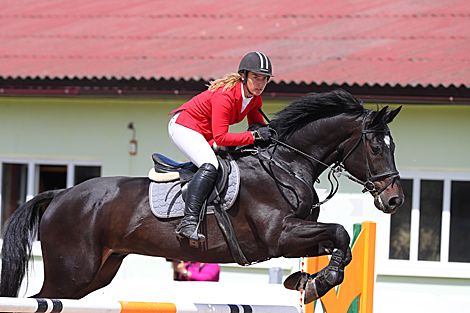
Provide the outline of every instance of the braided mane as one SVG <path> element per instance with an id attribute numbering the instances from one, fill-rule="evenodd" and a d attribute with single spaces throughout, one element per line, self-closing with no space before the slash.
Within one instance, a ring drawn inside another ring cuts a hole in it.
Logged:
<path id="1" fill-rule="evenodd" d="M 293 102 L 274 115 L 277 117 L 270 122 L 270 126 L 277 131 L 280 140 L 287 139 L 298 129 L 313 121 L 328 117 L 332 117 L 341 114 L 348 114 L 352 116 L 356 116 L 362 114 L 367 111 L 363 106 L 362 101 L 354 97 L 349 93 L 343 90 L 334 90 L 334 91 L 309 95 Z"/>

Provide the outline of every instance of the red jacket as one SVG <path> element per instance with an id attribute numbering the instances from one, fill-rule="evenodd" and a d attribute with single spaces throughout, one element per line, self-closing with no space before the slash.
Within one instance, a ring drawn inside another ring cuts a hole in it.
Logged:
<path id="1" fill-rule="evenodd" d="M 218 146 L 233 146 L 249 144 L 253 144 L 253 137 L 251 132 L 247 131 L 240 133 L 232 133 L 228 132 L 229 126 L 241 122 L 247 116 L 249 125 L 256 123 L 264 123 L 263 117 L 257 109 L 262 106 L 262 100 L 260 96 L 253 96 L 250 102 L 243 112 L 241 112 L 242 102 L 241 82 L 234 87 L 234 88 L 224 91 L 222 87 L 215 91 L 211 91 L 207 90 L 194 97 L 177 109 L 171 112 L 171 114 L 182 111 L 175 122 L 201 133 L 212 147 L 214 140 Z"/>

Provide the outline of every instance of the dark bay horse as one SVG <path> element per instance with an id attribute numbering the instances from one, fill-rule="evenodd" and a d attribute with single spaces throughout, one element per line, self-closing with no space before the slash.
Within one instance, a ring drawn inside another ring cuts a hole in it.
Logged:
<path id="1" fill-rule="evenodd" d="M 343 269 L 351 260 L 349 235 L 341 225 L 316 222 L 319 213 L 318 198 L 313 188 L 314 182 L 329 165 L 342 166 L 374 195 L 376 207 L 386 213 L 392 213 L 405 201 L 394 159 L 394 143 L 387 126 L 401 109 L 390 110 L 386 107 L 376 111 L 365 109 L 360 101 L 345 91 L 334 91 L 309 96 L 293 102 L 278 113 L 270 125 L 277 133 L 277 139 L 268 147 L 260 150 L 260 154 L 269 153 L 270 158 L 263 158 L 258 155 L 242 154 L 235 157 L 240 170 L 241 184 L 238 198 L 228 213 L 241 249 L 248 260 L 252 262 L 284 256 L 291 258 L 332 254 L 330 265 L 316 274 L 293 273 L 284 283 L 287 288 L 306 291 L 306 302 L 312 301 L 343 281 Z M 196 249 L 189 246 L 187 239 L 178 239 L 173 232 L 181 218 L 158 219 L 150 212 L 148 191 L 150 182 L 148 178 L 114 177 L 103 177 L 89 180 L 68 189 L 43 192 L 19 207 L 10 218 L 3 240 L 0 296 L 18 296 L 19 287 L 26 273 L 32 242 L 39 227 L 45 274 L 42 289 L 33 297 L 50 298 L 80 298 L 110 283 L 127 254 L 136 254 L 212 263 L 230 263 L 234 260 L 221 231 L 213 215 L 207 216 L 203 224 L 207 240 Z M 41 205 L 48 203 L 48 207 L 44 210 Z"/>

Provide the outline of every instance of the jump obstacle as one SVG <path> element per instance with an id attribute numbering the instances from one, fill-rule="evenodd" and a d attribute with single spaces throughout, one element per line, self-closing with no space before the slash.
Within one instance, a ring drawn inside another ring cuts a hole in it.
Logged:
<path id="1" fill-rule="evenodd" d="M 302 313 L 315 313 L 315 303 L 303 305 L 303 294 L 301 294 L 301 306 L 216 304 L 182 303 L 135 302 L 127 301 L 95 300 L 45 299 L 0 297 L 0 312 L 49 313 L 135 313 L 139 312 L 146 313 Z M 355 224 L 353 231 L 352 249 L 353 258 L 351 262 L 345 269 L 345 278 L 343 282 L 337 289 L 333 288 L 324 296 L 320 300 L 323 306 L 324 311 L 328 313 L 372 313 L 373 307 L 376 226 L 375 222 L 364 222 L 360 224 Z M 302 270 L 311 273 L 317 272 L 328 265 L 329 261 L 328 255 L 314 258 L 302 258 Z"/>
<path id="2" fill-rule="evenodd" d="M 0 312 L 48 313 L 135 313 L 139 312 L 152 313 L 299 313 L 299 308 L 292 306 L 247 305 L 223 304 L 172 303 L 138 302 L 99 300 L 90 301 L 90 300 L 45 299 L 23 298 L 14 298 L 0 297 Z"/>
<path id="3" fill-rule="evenodd" d="M 351 262 L 345 269 L 343 282 L 337 289 L 333 288 L 327 294 L 320 298 L 325 313 L 373 313 L 373 307 L 374 276 L 375 258 L 376 232 L 376 223 L 367 221 L 360 224 L 354 224 L 351 248 L 353 258 Z M 306 258 L 302 260 L 303 265 L 302 269 L 309 273 L 316 273 L 328 265 L 329 261 L 328 255 L 314 258 Z M 305 305 L 305 313 L 316 313 L 315 308 L 316 301 L 313 303 Z"/>

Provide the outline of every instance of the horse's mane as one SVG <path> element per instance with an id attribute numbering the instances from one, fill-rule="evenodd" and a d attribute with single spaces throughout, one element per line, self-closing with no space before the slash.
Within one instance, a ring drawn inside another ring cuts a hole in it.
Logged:
<path id="1" fill-rule="evenodd" d="M 330 92 L 311 94 L 293 102 L 280 111 L 275 114 L 276 118 L 270 122 L 270 126 L 277 131 L 280 140 L 288 139 L 293 132 L 311 122 L 320 119 L 328 117 L 332 117 L 343 113 L 355 116 L 362 114 L 366 111 L 361 100 L 357 99 L 349 93 L 343 90 L 335 90 Z"/>

